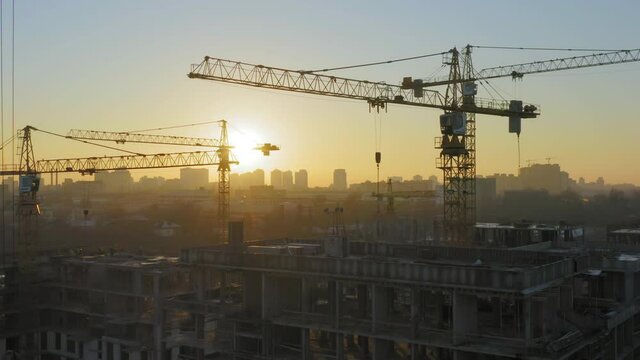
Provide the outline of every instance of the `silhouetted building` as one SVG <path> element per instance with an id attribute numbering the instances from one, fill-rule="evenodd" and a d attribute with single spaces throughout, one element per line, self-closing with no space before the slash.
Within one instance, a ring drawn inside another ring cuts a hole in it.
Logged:
<path id="1" fill-rule="evenodd" d="M 524 189 L 531 189 L 535 190 L 542 189 L 546 190 L 551 194 L 557 194 L 566 191 L 569 186 L 569 178 L 567 173 L 560 170 L 560 166 L 557 164 L 533 164 L 533 165 L 526 167 L 520 169 L 520 177 L 523 190 Z"/>
<path id="2" fill-rule="evenodd" d="M 301 169 L 295 173 L 295 188 L 299 190 L 304 190 L 308 189 L 308 175 L 307 170 L 303 169 Z"/>
<path id="3" fill-rule="evenodd" d="M 113 193 L 117 193 L 128 192 L 132 190 L 133 180 L 132 176 L 128 170 L 118 170 L 111 172 L 97 172 L 95 175 L 95 182 L 101 182 L 104 186 L 104 191 Z"/>
<path id="4" fill-rule="evenodd" d="M 208 187 L 209 179 L 209 170 L 205 168 L 180 168 L 180 180 L 183 188 L 189 190 L 204 188 Z"/>
<path id="5" fill-rule="evenodd" d="M 506 191 L 521 190 L 522 188 L 521 181 L 519 177 L 512 174 L 495 174 L 488 177 L 489 178 L 494 178 L 496 182 L 496 191 L 497 195 L 503 195 Z"/>
<path id="6" fill-rule="evenodd" d="M 483 210 L 492 205 L 496 202 L 497 191 L 496 190 L 496 178 L 476 178 L 476 202 L 478 210 Z"/>
<path id="7" fill-rule="evenodd" d="M 294 179 L 292 171 L 288 170 L 289 171 L 284 171 L 282 174 L 282 187 L 287 190 L 290 190 L 294 188 Z"/>
<path id="8" fill-rule="evenodd" d="M 276 169 L 270 172 L 270 184 L 273 188 L 278 189 L 283 188 L 283 172 L 280 170 Z"/>
<path id="9" fill-rule="evenodd" d="M 343 191 L 347 190 L 347 177 L 346 170 L 344 169 L 335 169 L 333 173 L 333 183 L 332 187 L 334 189 L 332 190 Z"/>
<path id="10" fill-rule="evenodd" d="M 264 171 L 261 169 L 257 169 L 252 172 L 248 172 L 240 174 L 234 173 L 230 174 L 230 180 L 232 188 L 237 189 L 247 189 L 253 186 L 260 186 L 264 185 Z"/>
<path id="11" fill-rule="evenodd" d="M 152 191 L 161 189 L 165 184 L 166 180 L 162 177 L 150 177 L 144 176 L 139 179 L 137 186 L 138 189 L 144 191 Z"/>

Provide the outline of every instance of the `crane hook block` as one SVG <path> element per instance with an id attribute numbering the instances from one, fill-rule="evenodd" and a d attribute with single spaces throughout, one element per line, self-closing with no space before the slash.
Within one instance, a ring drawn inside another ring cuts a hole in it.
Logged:
<path id="1" fill-rule="evenodd" d="M 376 164 L 380 164 L 381 160 L 381 152 L 375 152 L 375 158 Z"/>

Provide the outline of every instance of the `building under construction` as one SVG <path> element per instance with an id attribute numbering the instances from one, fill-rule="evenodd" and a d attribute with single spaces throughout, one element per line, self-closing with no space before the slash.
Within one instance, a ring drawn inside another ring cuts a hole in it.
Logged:
<path id="1" fill-rule="evenodd" d="M 342 235 L 315 241 L 284 239 L 243 243 L 241 224 L 231 223 L 229 244 L 183 250 L 180 258 L 146 257 L 114 253 L 94 256 L 52 255 L 28 272 L 14 267 L 3 267 L 1 287 L 0 349 L 3 359 L 98 359 L 102 360 L 261 359 L 640 359 L 640 292 L 640 254 L 574 246 L 556 239 L 518 248 L 451 247 L 350 241 Z"/>

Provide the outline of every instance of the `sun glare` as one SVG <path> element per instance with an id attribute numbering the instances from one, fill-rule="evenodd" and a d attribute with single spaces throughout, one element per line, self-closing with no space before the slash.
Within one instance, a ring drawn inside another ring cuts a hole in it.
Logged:
<path id="1" fill-rule="evenodd" d="M 234 147 L 231 150 L 240 164 L 236 168 L 243 171 L 256 167 L 262 156 L 261 151 L 254 149 L 260 145 L 259 137 L 252 134 L 234 134 L 232 139 L 230 135 L 230 145 Z"/>

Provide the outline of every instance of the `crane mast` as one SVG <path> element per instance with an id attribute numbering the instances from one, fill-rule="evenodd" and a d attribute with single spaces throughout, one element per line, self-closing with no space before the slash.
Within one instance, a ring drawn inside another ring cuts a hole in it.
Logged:
<path id="1" fill-rule="evenodd" d="M 228 237 L 228 223 L 230 216 L 230 181 L 229 177 L 230 173 L 230 164 L 235 162 L 230 161 L 230 147 L 228 143 L 228 139 L 227 124 L 226 120 L 221 120 L 220 123 L 221 128 L 220 137 L 218 142 L 219 146 L 216 152 L 220 160 L 218 167 L 218 241 L 221 243 L 225 242 Z"/>

